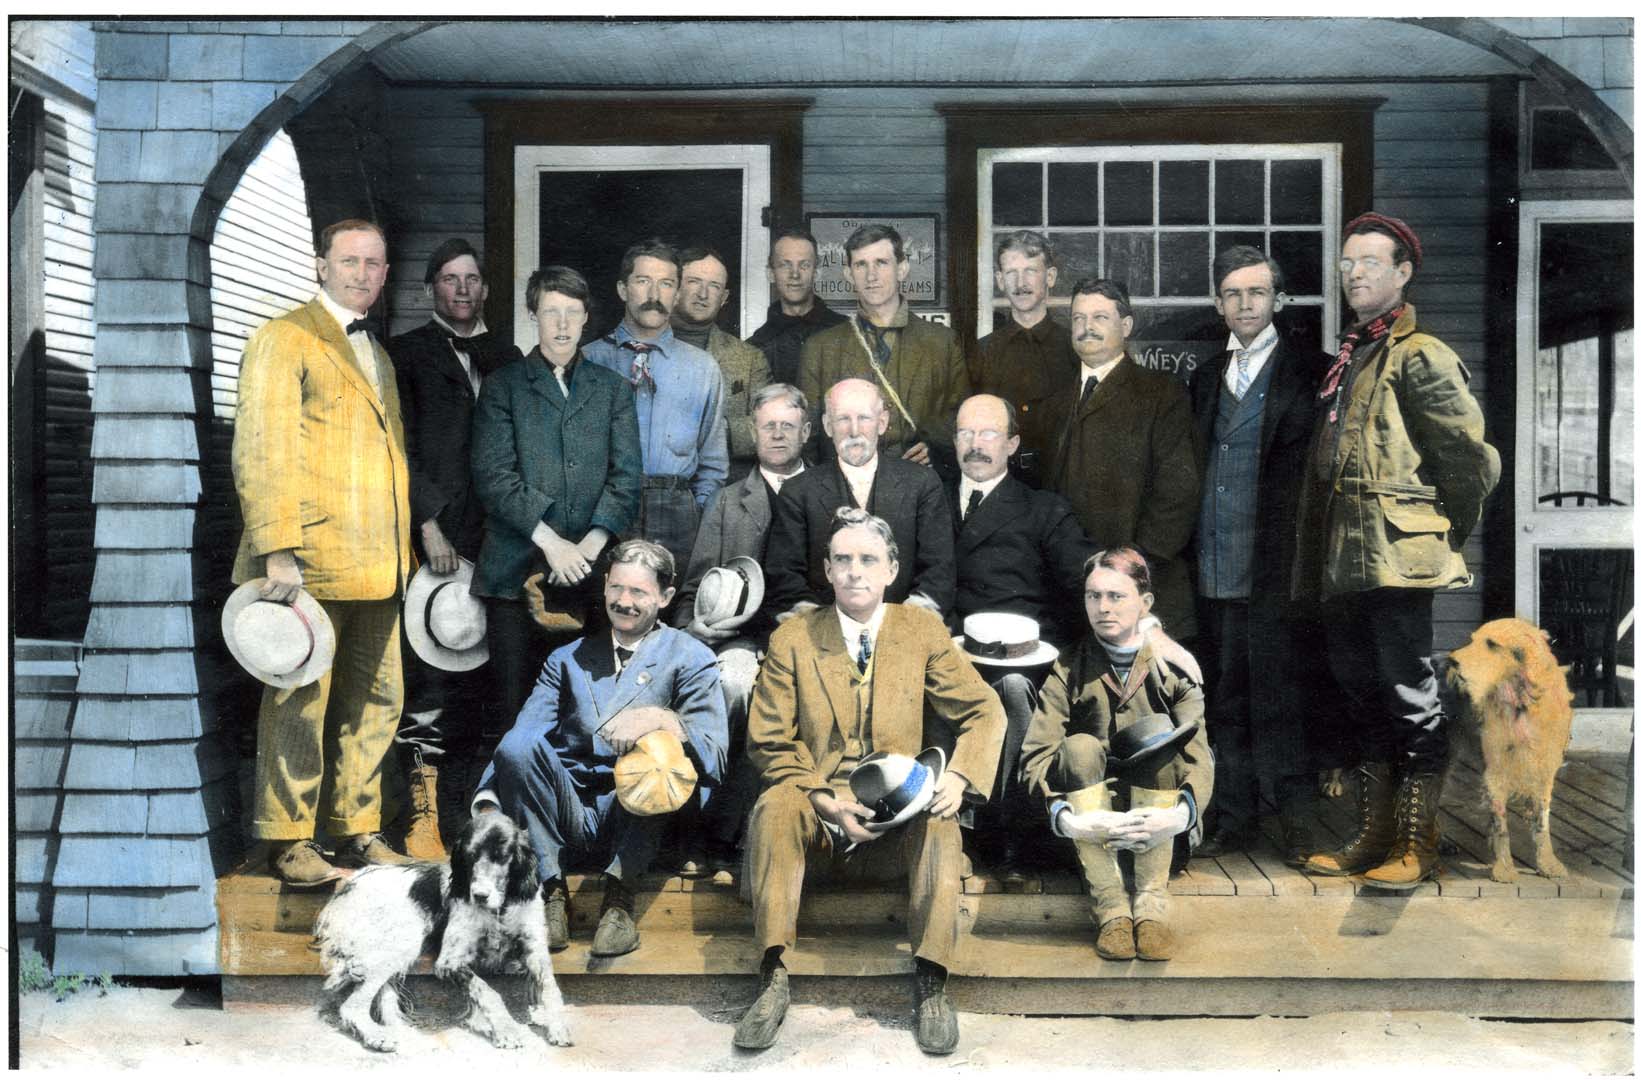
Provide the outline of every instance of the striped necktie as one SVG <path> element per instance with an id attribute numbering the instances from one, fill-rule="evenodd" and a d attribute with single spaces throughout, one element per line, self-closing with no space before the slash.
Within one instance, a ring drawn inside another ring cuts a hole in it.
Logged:
<path id="1" fill-rule="evenodd" d="M 860 673 L 865 674 L 872 655 L 869 632 L 862 629 L 859 640 L 859 650 L 857 658 L 857 663 Z"/>
<path id="2" fill-rule="evenodd" d="M 1240 401 L 1245 395 L 1251 382 L 1249 364 L 1249 349 L 1237 349 L 1236 354 L 1236 376 L 1233 392 L 1235 397 Z"/>

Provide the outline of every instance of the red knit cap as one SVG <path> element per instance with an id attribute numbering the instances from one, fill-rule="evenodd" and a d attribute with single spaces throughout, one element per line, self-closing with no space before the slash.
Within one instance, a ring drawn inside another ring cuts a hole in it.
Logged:
<path id="1" fill-rule="evenodd" d="M 1410 253 L 1415 272 L 1422 266 L 1422 246 L 1418 236 L 1404 220 L 1370 211 L 1360 215 L 1346 225 L 1343 235 L 1347 237 L 1351 235 L 1362 225 L 1378 225 L 1388 230 Z"/>

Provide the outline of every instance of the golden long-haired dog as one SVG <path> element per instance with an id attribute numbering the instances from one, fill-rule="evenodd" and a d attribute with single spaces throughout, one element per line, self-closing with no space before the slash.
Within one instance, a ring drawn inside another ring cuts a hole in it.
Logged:
<path id="1" fill-rule="evenodd" d="M 1547 878 L 1563 878 L 1567 872 L 1552 850 L 1549 815 L 1555 777 L 1568 744 L 1572 715 L 1569 686 L 1549 647 L 1547 633 L 1522 619 L 1494 619 L 1478 628 L 1466 645 L 1450 654 L 1445 677 L 1450 714 L 1460 721 L 1456 731 L 1479 744 L 1491 813 L 1492 879 L 1503 883 L 1517 880 L 1508 831 L 1507 806 L 1512 797 L 1528 804 L 1538 872 Z"/>

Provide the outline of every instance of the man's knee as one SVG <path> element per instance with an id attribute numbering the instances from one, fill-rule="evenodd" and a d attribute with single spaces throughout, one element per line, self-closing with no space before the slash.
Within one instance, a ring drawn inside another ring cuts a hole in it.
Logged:
<path id="1" fill-rule="evenodd" d="M 1052 776 L 1056 787 L 1062 791 L 1074 791 L 1100 782 L 1106 778 L 1106 755 L 1104 747 L 1095 736 L 1079 732 L 1067 738 L 1056 755 L 1052 769 Z"/>
<path id="2" fill-rule="evenodd" d="M 782 783 L 764 790 L 755 803 L 748 823 L 747 834 L 750 840 L 764 840 L 783 833 L 800 835 L 808 818 L 814 811 L 808 795 L 794 783 Z"/>
<path id="3" fill-rule="evenodd" d="M 533 763 L 543 747 L 540 738 L 514 727 L 497 744 L 492 761 L 498 777 L 511 781 L 530 775 Z"/>
<path id="4" fill-rule="evenodd" d="M 755 651 L 741 642 L 733 642 L 717 654 L 722 692 L 727 707 L 732 717 L 738 716 L 744 719 L 759 669 L 759 663 Z"/>

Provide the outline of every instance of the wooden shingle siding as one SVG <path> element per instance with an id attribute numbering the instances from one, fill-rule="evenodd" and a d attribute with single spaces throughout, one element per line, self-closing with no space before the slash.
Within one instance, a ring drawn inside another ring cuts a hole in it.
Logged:
<path id="1" fill-rule="evenodd" d="M 33 944 L 49 956 L 50 940 L 40 916 L 42 898 L 49 908 L 51 873 L 60 845 L 58 825 L 63 806 L 62 781 L 66 771 L 75 716 L 75 696 L 80 646 L 74 643 L 18 639 L 15 644 L 13 675 L 14 701 L 12 716 L 13 780 L 12 824 L 16 835 L 13 869 L 15 885 L 13 915 L 20 943 Z"/>

